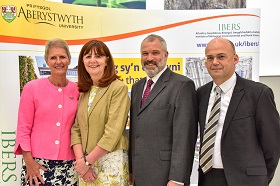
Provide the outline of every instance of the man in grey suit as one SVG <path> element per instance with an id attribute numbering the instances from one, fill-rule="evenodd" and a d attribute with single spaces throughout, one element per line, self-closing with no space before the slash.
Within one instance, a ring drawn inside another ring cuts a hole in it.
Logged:
<path id="1" fill-rule="evenodd" d="M 137 186 L 165 186 L 190 185 L 190 178 L 194 156 L 195 145 L 197 137 L 198 127 L 198 116 L 196 90 L 193 81 L 186 77 L 172 72 L 166 65 L 168 54 L 166 42 L 162 37 L 153 34 L 146 37 L 141 44 L 141 62 L 147 76 L 133 85 L 131 93 L 130 128 L 130 146 L 129 150 L 130 170 L 133 180 L 133 184 Z M 147 97 L 146 86 L 149 89 L 150 93 L 145 101 L 142 101 L 142 97 Z M 148 82 L 153 81 L 151 88 Z"/>
<path id="2" fill-rule="evenodd" d="M 277 111 L 272 90 L 267 86 L 263 84 L 242 78 L 235 73 L 235 66 L 238 62 L 239 58 L 235 50 L 234 44 L 230 41 L 224 38 L 215 38 L 208 43 L 205 52 L 205 65 L 213 81 L 197 89 L 198 97 L 199 110 L 200 138 L 202 142 L 200 156 L 199 181 L 198 186 L 267 186 L 272 179 L 279 160 L 280 148 L 280 124 L 279 115 Z M 215 88 L 217 85 L 221 90 L 220 105 L 218 114 L 216 129 L 208 119 L 211 112 L 212 105 L 219 102 L 214 101 L 215 97 Z M 206 135 L 210 126 L 212 126 L 212 135 Z M 211 146 L 211 136 L 213 140 L 213 146 Z"/>

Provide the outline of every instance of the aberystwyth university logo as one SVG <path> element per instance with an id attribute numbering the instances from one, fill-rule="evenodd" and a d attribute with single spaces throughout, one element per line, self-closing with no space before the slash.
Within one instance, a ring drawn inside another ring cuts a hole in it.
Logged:
<path id="1" fill-rule="evenodd" d="M 45 24 L 50 25 L 56 27 L 67 29 L 80 29 L 80 30 L 84 29 L 84 19 L 83 15 L 75 15 L 71 13 L 65 14 L 67 13 L 56 12 L 59 10 L 53 11 L 52 11 L 50 6 L 47 6 L 27 3 L 26 5 L 25 3 L 21 6 L 17 7 L 13 5 L 0 5 L 1 6 L 2 16 L 5 21 L 9 23 L 10 23 L 17 18 L 17 19 L 24 18 L 27 22 L 35 24 Z"/>
<path id="2" fill-rule="evenodd" d="M 10 5 L 3 5 L 2 7 L 1 5 L 1 10 L 3 19 L 9 23 L 13 21 L 16 17 L 16 8 L 17 10 L 16 6 Z"/>

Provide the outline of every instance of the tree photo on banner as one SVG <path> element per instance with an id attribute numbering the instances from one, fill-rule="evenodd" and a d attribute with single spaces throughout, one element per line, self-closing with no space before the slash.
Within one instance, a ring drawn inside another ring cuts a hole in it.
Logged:
<path id="1" fill-rule="evenodd" d="M 164 0 L 164 9 L 167 10 L 189 10 L 194 9 L 192 10 L 199 9 L 221 9 L 246 8 L 246 0 L 230 0 L 226 1 L 220 0 Z"/>
<path id="2" fill-rule="evenodd" d="M 83 5 L 94 6 L 112 8 L 123 8 L 140 9 L 146 9 L 146 0 L 63 0 L 63 3 L 75 4 L 79 5 Z"/>
<path id="3" fill-rule="evenodd" d="M 34 60 L 29 56 L 19 56 L 19 65 L 20 83 L 20 93 L 22 92 L 23 88 L 26 84 L 28 82 L 32 80 L 37 79 L 37 76 L 35 72 L 34 65 Z"/>

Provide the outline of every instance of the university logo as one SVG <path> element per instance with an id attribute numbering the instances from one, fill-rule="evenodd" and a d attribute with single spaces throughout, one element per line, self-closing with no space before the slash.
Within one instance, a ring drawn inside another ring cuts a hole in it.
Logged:
<path id="1" fill-rule="evenodd" d="M 2 15 L 3 19 L 9 23 L 13 21 L 16 17 L 16 6 L 10 5 L 4 5 L 2 6 L 1 7 Z"/>

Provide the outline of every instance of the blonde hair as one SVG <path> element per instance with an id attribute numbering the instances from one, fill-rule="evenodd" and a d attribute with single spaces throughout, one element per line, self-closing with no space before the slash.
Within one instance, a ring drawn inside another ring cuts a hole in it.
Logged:
<path id="1" fill-rule="evenodd" d="M 50 48 L 54 47 L 58 47 L 61 48 L 65 50 L 67 55 L 69 59 L 70 60 L 71 60 L 71 56 L 69 48 L 67 42 L 65 40 L 58 38 L 54 38 L 49 40 L 48 40 L 45 45 L 45 51 L 44 58 L 46 62 L 47 60 L 47 58 L 49 54 Z"/>

